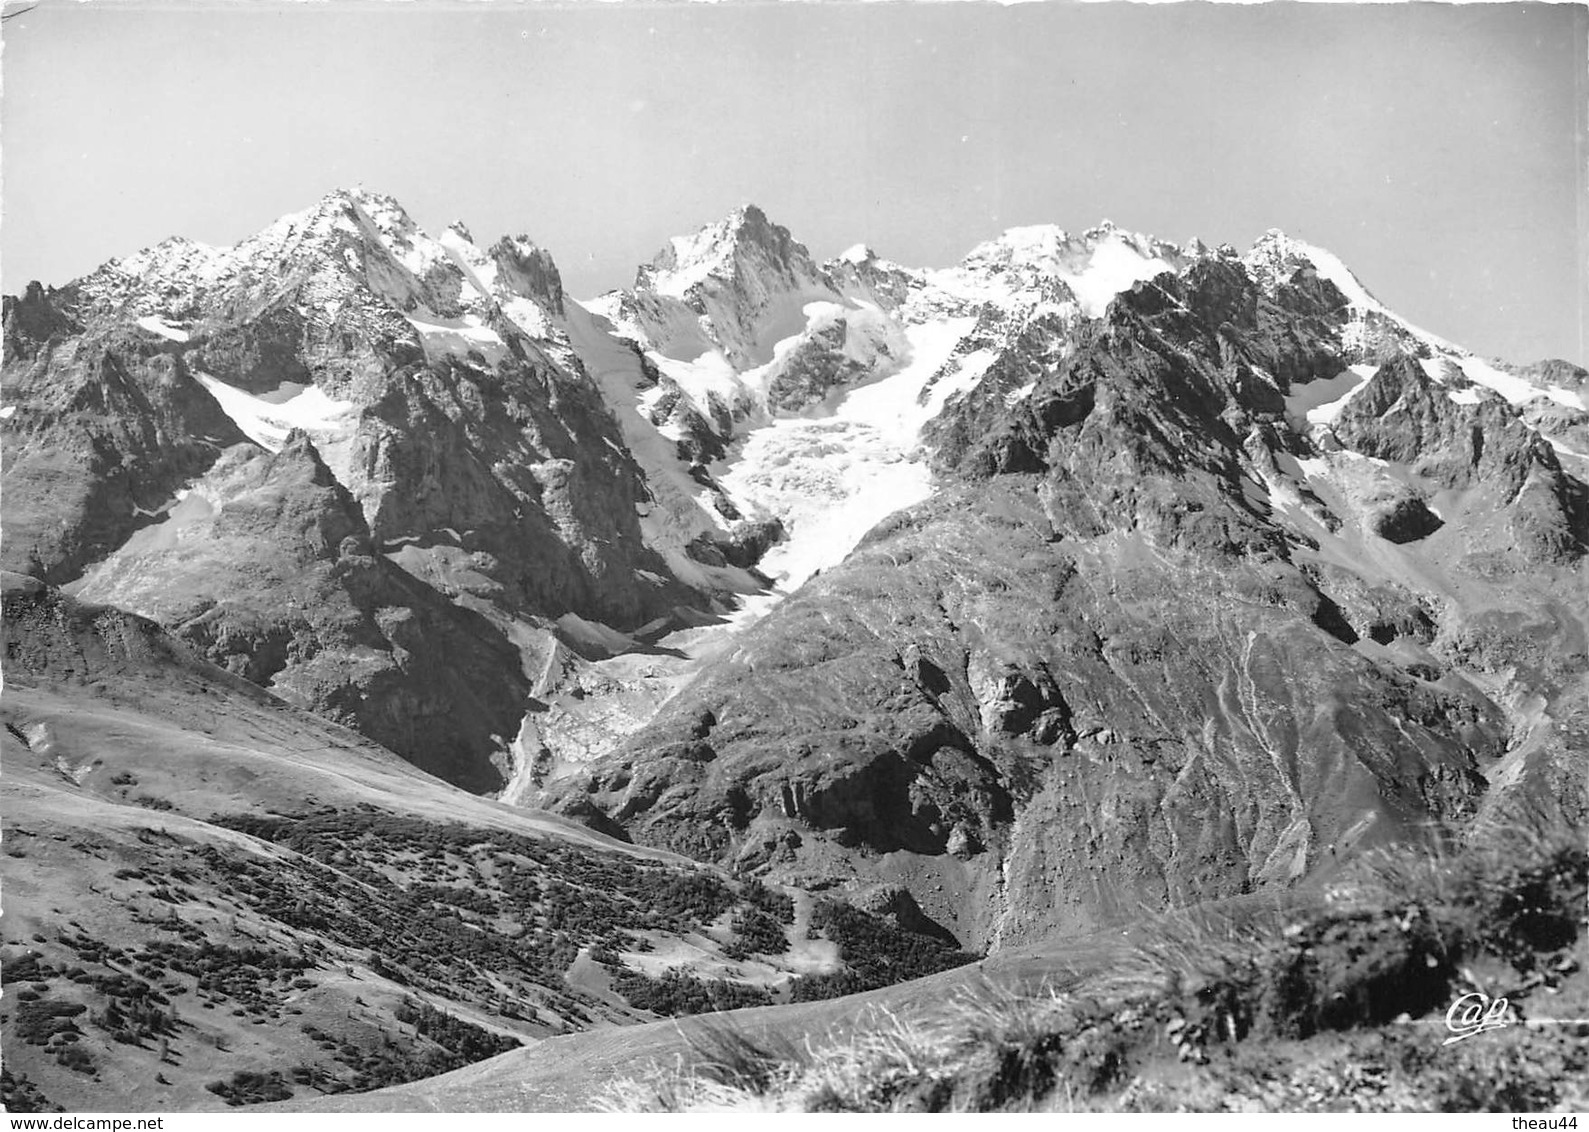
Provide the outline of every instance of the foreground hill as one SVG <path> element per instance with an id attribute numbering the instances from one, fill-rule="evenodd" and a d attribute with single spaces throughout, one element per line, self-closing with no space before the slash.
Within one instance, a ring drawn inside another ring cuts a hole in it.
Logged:
<path id="1" fill-rule="evenodd" d="M 82 605 L 28 578 L 5 576 L 4 778 L 6 903 L 0 954 L 6 990 L 0 1009 L 10 1110 L 196 1109 L 362 1089 L 429 1076 L 556 1033 L 790 997 L 807 980 L 850 970 L 832 941 L 813 937 L 811 899 L 758 886 L 668 854 L 624 845 L 563 819 L 507 807 L 446 785 L 354 733 L 301 711 L 203 660 L 150 622 L 112 609 Z M 966 960 L 940 942 L 921 939 L 923 970 Z"/>
<path id="2" fill-rule="evenodd" d="M 1330 889 L 1238 898 L 1136 920 L 1126 928 L 1001 952 L 974 966 L 831 1002 L 747 1009 L 719 1015 L 555 1038 L 436 1078 L 362 1095 L 285 1106 L 320 1111 L 849 1111 L 1571 1111 L 1582 1106 L 1589 1061 L 1583 906 L 1589 895 L 1589 859 L 1576 832 L 1526 807 L 1481 830 L 1460 850 L 1429 855 L 1399 849 L 1369 854 Z M 1461 995 L 1497 1024 L 1480 1032 L 1450 1007 Z"/>

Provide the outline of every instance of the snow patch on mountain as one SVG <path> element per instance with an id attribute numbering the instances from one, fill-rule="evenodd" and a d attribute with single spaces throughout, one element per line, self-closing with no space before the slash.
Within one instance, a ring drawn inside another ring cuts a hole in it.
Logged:
<path id="1" fill-rule="evenodd" d="M 761 513 L 780 516 L 789 537 L 766 553 L 758 567 L 785 592 L 792 592 L 816 572 L 841 561 L 876 523 L 901 508 L 924 500 L 931 492 L 931 475 L 924 463 L 913 460 L 876 427 L 840 417 L 814 421 L 786 421 L 752 433 L 732 471 L 721 477 L 726 489 Z"/>
<path id="2" fill-rule="evenodd" d="M 1271 507 L 1276 511 L 1286 514 L 1305 514 L 1306 508 L 1301 495 L 1294 485 L 1262 462 L 1255 462 L 1254 471 L 1269 500 Z"/>
<path id="3" fill-rule="evenodd" d="M 720 480 L 735 501 L 752 514 L 779 516 L 788 537 L 765 555 L 758 568 L 776 581 L 780 592 L 792 592 L 818 571 L 841 562 L 872 527 L 899 509 L 921 502 L 932 493 L 932 477 L 919 449 L 921 429 L 953 395 L 976 385 L 990 360 L 983 357 L 951 358 L 954 348 L 976 323 L 974 318 L 907 327 L 908 359 L 895 373 L 843 393 L 826 416 L 777 419 L 751 432 Z"/>
<path id="4" fill-rule="evenodd" d="M 180 328 L 173 326 L 158 316 L 154 315 L 146 315 L 135 320 L 139 327 L 171 340 L 179 342 L 187 342 L 190 336 L 188 332 Z"/>
<path id="5" fill-rule="evenodd" d="M 1144 280 L 1183 268 L 1208 251 L 1188 250 L 1105 224 L 1075 235 L 1047 225 L 1011 229 L 947 269 L 916 271 L 879 260 L 868 245 L 855 244 L 822 270 L 779 228 L 753 209 L 743 209 L 693 235 L 675 238 L 637 276 L 635 291 L 605 296 L 586 305 L 590 314 L 606 318 L 617 333 L 635 340 L 666 383 L 646 389 L 617 389 L 627 434 L 650 422 L 649 442 L 682 440 L 678 395 L 732 447 L 711 472 L 736 509 L 748 518 L 779 518 L 786 535 L 758 564 L 784 593 L 846 556 L 867 531 L 888 514 L 930 496 L 933 482 L 918 452 L 922 428 L 954 398 L 976 387 L 1012 341 L 1037 319 L 1056 315 L 1060 326 L 1083 317 L 1101 317 L 1117 294 Z M 697 514 L 712 510 L 713 496 L 677 482 L 668 494 L 692 498 Z M 982 335 L 975 349 L 962 345 L 974 331 Z M 649 471 L 667 461 L 642 458 Z M 1029 395 L 1035 382 L 1009 396 Z"/>
<path id="6" fill-rule="evenodd" d="M 488 363 L 494 365 L 507 357 L 508 350 L 501 337 L 477 315 L 466 314 L 459 318 L 443 319 L 438 316 L 427 318 L 405 315 L 407 320 L 418 332 L 428 360 L 435 361 L 446 355 L 465 355 L 478 350 Z"/>
<path id="7" fill-rule="evenodd" d="M 1492 389 L 1514 405 L 1544 397 L 1571 408 L 1583 410 L 1589 407 L 1583 394 L 1557 386 L 1542 387 L 1523 378 L 1499 369 L 1474 355 L 1465 355 L 1456 359 L 1463 373 L 1474 383 Z"/>
<path id="8" fill-rule="evenodd" d="M 1335 287 L 1347 301 L 1352 316 L 1343 332 L 1343 345 L 1349 349 L 1368 350 L 1374 348 L 1370 325 L 1397 328 L 1408 348 L 1416 346 L 1419 352 L 1428 354 L 1419 360 L 1429 377 L 1438 384 L 1448 383 L 1447 367 L 1454 366 L 1470 381 L 1493 390 L 1515 405 L 1544 397 L 1576 410 L 1589 407 L 1582 393 L 1556 385 L 1545 386 L 1499 368 L 1459 346 L 1421 328 L 1394 313 L 1375 297 L 1336 254 L 1271 228 L 1242 259 L 1242 263 L 1256 281 L 1271 290 L 1305 264 Z"/>
<path id="9" fill-rule="evenodd" d="M 1543 438 L 1551 445 L 1559 457 L 1565 457 L 1573 460 L 1589 462 L 1589 454 L 1578 451 L 1547 435 Z"/>
<path id="10" fill-rule="evenodd" d="M 1085 269 L 1079 273 L 1065 277 L 1089 317 L 1102 317 L 1108 304 L 1114 297 L 1138 283 L 1175 269 L 1169 262 L 1156 256 L 1146 256 L 1116 236 L 1097 244 Z"/>
<path id="11" fill-rule="evenodd" d="M 1399 317 L 1376 298 L 1338 256 L 1322 248 L 1290 236 L 1278 229 L 1269 229 L 1240 260 L 1255 281 L 1271 291 L 1300 267 L 1309 266 L 1320 277 L 1332 284 L 1346 300 L 1352 316 L 1345 331 L 1344 344 L 1366 348 L 1368 341 L 1367 326 L 1375 320 L 1398 328 L 1422 347 L 1439 353 L 1459 354 L 1464 352 L 1451 343 Z"/>
<path id="12" fill-rule="evenodd" d="M 656 504 L 641 521 L 650 542 L 685 579 L 699 583 L 702 565 L 680 557 L 678 549 L 703 528 L 727 529 L 716 494 L 703 488 L 670 448 L 681 437 L 672 420 L 656 421 L 661 406 L 681 395 L 701 420 L 731 427 L 729 451 L 710 471 L 735 510 L 747 519 L 778 518 L 786 536 L 762 557 L 757 569 L 776 584 L 771 600 L 748 599 L 735 624 L 755 619 L 815 573 L 842 560 L 871 527 L 894 511 L 925 499 L 932 491 L 931 475 L 918 450 L 922 428 L 954 396 L 978 382 L 995 356 L 988 350 L 951 358 L 978 318 L 968 316 L 903 325 L 871 303 L 843 301 L 830 291 L 815 300 L 788 291 L 777 299 L 800 316 L 791 327 L 789 310 L 763 308 L 756 329 L 763 336 L 780 333 L 764 363 L 738 370 L 723 349 L 709 348 L 687 359 L 654 347 L 641 351 L 665 382 L 647 387 L 634 351 L 615 343 L 614 333 L 641 343 L 654 343 L 636 310 L 655 311 L 651 296 L 613 294 L 570 307 L 569 337 L 617 413 L 625 438 L 646 471 Z M 822 371 L 848 367 L 857 375 L 853 382 L 815 390 L 812 399 L 790 410 L 779 409 L 778 384 L 798 377 L 801 351 L 817 340 L 833 344 L 822 358 Z"/>
<path id="13" fill-rule="evenodd" d="M 198 372 L 196 377 L 217 401 L 222 409 L 252 441 L 271 452 L 280 452 L 292 430 L 301 430 L 313 436 L 324 435 L 340 436 L 351 429 L 357 406 L 352 402 L 332 400 L 320 387 L 285 384 L 271 394 L 257 396 Z"/>
<path id="14" fill-rule="evenodd" d="M 1292 387 L 1292 392 L 1286 399 L 1287 413 L 1302 417 L 1311 425 L 1332 425 L 1344 407 L 1372 378 L 1377 369 L 1374 365 L 1358 364 L 1349 367 L 1334 378 L 1318 380 Z"/>
<path id="15" fill-rule="evenodd" d="M 217 247 L 180 237 L 173 237 L 153 246 L 112 261 L 107 265 L 116 273 L 132 279 L 141 280 L 153 277 L 185 277 L 201 284 L 218 282 L 231 271 L 231 249 Z"/>

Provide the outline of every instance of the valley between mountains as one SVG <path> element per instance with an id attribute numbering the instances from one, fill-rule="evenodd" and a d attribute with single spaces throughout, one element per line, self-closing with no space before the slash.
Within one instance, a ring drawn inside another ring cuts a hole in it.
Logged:
<path id="1" fill-rule="evenodd" d="M 944 269 L 907 268 L 860 244 L 825 264 L 753 205 L 666 245 L 624 289 L 581 302 L 565 293 L 552 256 L 524 235 L 478 243 L 462 223 L 428 235 L 389 196 L 339 190 L 228 249 L 173 238 L 64 285 L 5 297 L 1 400 L 5 646 L 3 1016 L 6 1105 L 11 1111 L 295 1105 L 586 1108 L 628 1063 L 624 1034 L 665 1061 L 685 1038 L 648 1020 L 746 1008 L 751 1029 L 853 1027 L 860 1002 L 925 1005 L 976 979 L 1113 971 L 1186 909 L 1294 909 L 1361 886 L 1364 862 L 1489 845 L 1518 824 L 1582 831 L 1589 733 L 1589 373 L 1569 363 L 1487 360 L 1398 318 L 1332 254 L 1272 230 L 1249 249 L 1167 242 L 1114 227 L 1010 229 Z M 1534 927 L 1492 953 L 1526 974 L 1579 946 Z M 1014 1095 L 953 1087 L 887 1100 L 997 1107 Z M 1435 1008 L 1459 971 L 1454 952 L 1426 965 L 1446 980 L 1396 1014 Z M 1125 1051 L 1093 1091 L 1125 1108 Z M 1357 1014 L 1287 1035 L 1387 1021 Z M 1582 859 L 1568 857 L 1560 885 L 1582 887 Z"/>

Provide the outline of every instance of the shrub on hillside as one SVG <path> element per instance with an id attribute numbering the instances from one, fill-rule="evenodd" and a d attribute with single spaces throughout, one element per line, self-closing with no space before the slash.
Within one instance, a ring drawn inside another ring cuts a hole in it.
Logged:
<path id="1" fill-rule="evenodd" d="M 211 1081 L 204 1087 L 210 1092 L 224 1099 L 229 1106 L 236 1107 L 291 1099 L 294 1094 L 287 1086 L 280 1071 L 261 1072 L 249 1071 L 237 1071 L 228 1081 Z"/>
<path id="2" fill-rule="evenodd" d="M 756 907 L 749 907 L 737 912 L 731 924 L 735 939 L 726 951 L 731 958 L 743 958 L 752 954 L 777 955 L 788 951 L 790 945 L 783 926 L 770 914 Z"/>
<path id="3" fill-rule="evenodd" d="M 9 1069 L 0 1069 L 0 1105 L 7 1113 L 40 1113 L 65 1111 L 60 1106 L 51 1102 L 25 1074 L 13 1075 Z"/>
<path id="4" fill-rule="evenodd" d="M 611 986 L 634 1008 L 666 1016 L 701 1014 L 771 1003 L 770 994 L 764 989 L 728 980 L 700 980 L 679 969 L 668 969 L 659 980 L 636 972 L 626 972 L 614 978 Z"/>
<path id="5" fill-rule="evenodd" d="M 885 986 L 974 962 L 980 957 L 957 949 L 939 939 L 899 928 L 892 921 L 839 902 L 823 900 L 813 910 L 812 927 L 838 944 L 840 959 L 846 969 L 835 974 L 807 976 L 794 980 L 792 992 L 794 1001 L 809 1001 L 830 998 Z"/>

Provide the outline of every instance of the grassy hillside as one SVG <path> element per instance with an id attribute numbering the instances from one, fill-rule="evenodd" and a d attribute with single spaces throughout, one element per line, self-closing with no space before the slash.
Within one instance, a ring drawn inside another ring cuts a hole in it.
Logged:
<path id="1" fill-rule="evenodd" d="M 0 936 L 6 1104 L 10 1111 L 217 1108 L 361 1091 L 429 1077 L 556 1034 L 823 993 L 822 979 L 853 976 L 842 949 L 864 927 L 871 950 L 894 958 L 854 975 L 874 986 L 968 960 L 946 943 L 906 933 L 884 918 L 852 910 L 847 933 L 827 929 L 811 899 L 666 854 L 622 844 L 568 821 L 497 804 L 446 785 L 347 730 L 297 710 L 197 658 L 147 621 L 24 585 L 6 595 L 7 690 L 0 712 L 6 901 Z"/>
<path id="2" fill-rule="evenodd" d="M 1321 892 L 1263 906 L 1248 902 L 1167 915 L 1140 926 L 1111 964 L 1050 974 L 1038 982 L 964 980 L 946 1006 L 872 1013 L 869 1025 L 811 1044 L 725 1019 L 685 1037 L 686 1058 L 608 1083 L 601 1104 L 625 1112 L 733 1108 L 820 1111 L 1532 1111 L 1581 1108 L 1589 1099 L 1589 979 L 1583 971 L 1589 857 L 1579 830 L 1533 816 L 1497 829 L 1461 848 L 1431 854 L 1392 849 L 1369 856 L 1342 881 Z M 1464 994 L 1507 1000 L 1506 1025 L 1445 1046 L 1449 1005 Z"/>

